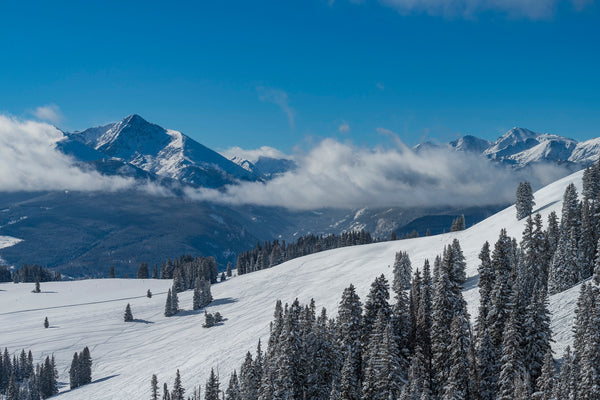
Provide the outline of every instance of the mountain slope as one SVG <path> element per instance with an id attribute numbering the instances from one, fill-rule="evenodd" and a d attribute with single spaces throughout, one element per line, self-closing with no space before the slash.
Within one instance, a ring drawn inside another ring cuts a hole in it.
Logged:
<path id="1" fill-rule="evenodd" d="M 149 393 L 151 375 L 156 372 L 160 382 L 167 382 L 171 387 L 176 369 L 180 368 L 183 381 L 189 392 L 193 385 L 204 384 L 212 367 L 218 370 L 224 387 L 232 369 L 240 366 L 246 351 L 254 351 L 258 337 L 266 343 L 275 299 L 290 302 L 297 298 L 305 304 L 314 298 L 318 307 L 325 306 L 330 315 L 335 315 L 342 290 L 353 282 L 363 302 L 373 278 L 383 273 L 391 279 L 394 256 L 397 251 L 408 251 L 414 268 L 421 267 L 425 258 L 431 259 L 455 238 L 459 239 L 467 262 L 467 281 L 464 293 L 472 318 L 476 313 L 478 299 L 477 280 L 478 254 L 484 241 L 495 242 L 502 227 L 506 228 L 509 235 L 520 238 L 525 221 L 516 221 L 515 208 L 511 206 L 466 230 L 442 235 L 331 250 L 295 259 L 273 268 L 237 277 L 213 286 L 212 290 L 215 300 L 208 308 L 209 312 L 219 311 L 226 319 L 222 325 L 202 330 L 203 312 L 186 311 L 172 318 L 162 317 L 166 292 L 171 281 L 141 280 L 97 280 L 45 283 L 40 294 L 31 293 L 32 284 L 1 284 L 0 293 L 4 307 L 0 314 L 0 326 L 6 327 L 0 335 L 0 341 L 14 352 L 24 348 L 32 348 L 36 362 L 49 353 L 56 354 L 61 381 L 65 381 L 72 354 L 88 344 L 94 361 L 93 376 L 95 383 L 61 394 L 61 399 L 121 399 L 146 397 Z M 565 346 L 571 342 L 571 330 L 578 287 L 549 298 L 555 342 L 553 346 L 557 356 L 561 356 Z M 578 172 L 535 192 L 536 209 L 545 219 L 551 211 L 560 211 L 564 189 L 572 181 L 580 191 L 582 172 Z M 122 318 L 127 301 L 131 304 L 136 323 L 123 323 Z M 180 307 L 191 310 L 192 292 L 180 294 Z M 54 329 L 43 329 L 42 323 L 46 315 Z M 149 287 L 155 295 L 150 300 L 143 296 Z"/>

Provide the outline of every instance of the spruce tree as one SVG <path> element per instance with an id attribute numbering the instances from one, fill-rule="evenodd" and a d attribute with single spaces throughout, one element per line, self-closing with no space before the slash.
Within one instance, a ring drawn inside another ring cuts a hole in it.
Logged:
<path id="1" fill-rule="evenodd" d="M 520 183 L 517 189 L 516 196 L 516 201 L 515 206 L 518 220 L 522 219 L 530 215 L 535 204 L 533 193 L 531 186 L 529 182 L 525 181 Z"/>
<path id="2" fill-rule="evenodd" d="M 70 388 L 72 389 L 76 388 L 80 385 L 79 380 L 80 375 L 79 370 L 79 363 L 78 356 L 77 352 L 75 352 L 73 358 L 69 372 L 70 384 Z"/>
<path id="3" fill-rule="evenodd" d="M 171 289 L 169 289 L 168 292 L 166 300 L 165 307 L 164 316 L 167 317 L 174 315 L 174 313 L 172 309 L 172 296 Z"/>
<path id="4" fill-rule="evenodd" d="M 173 386 L 173 389 L 171 393 L 171 400 L 185 400 L 184 394 L 185 392 L 181 380 L 179 369 L 177 369 L 176 375 Z"/>
<path id="5" fill-rule="evenodd" d="M 556 372 L 553 358 L 551 349 L 549 349 L 546 354 L 544 358 L 544 363 L 541 372 L 541 374 L 537 380 L 536 384 L 537 390 L 533 393 L 532 398 L 534 400 L 552 400 L 555 383 L 555 378 Z"/>
<path id="6" fill-rule="evenodd" d="M 389 296 L 389 287 L 388 282 L 383 273 L 381 276 L 376 278 L 371 285 L 371 287 L 364 306 L 363 327 L 363 346 L 367 346 L 371 333 L 376 321 L 378 314 L 382 314 L 387 323 L 392 313 L 391 308 L 388 302 Z"/>
<path id="7" fill-rule="evenodd" d="M 130 305 L 131 304 L 127 303 L 126 308 L 124 314 L 124 322 L 129 322 L 133 321 L 133 316 Z"/>
<path id="8" fill-rule="evenodd" d="M 517 312 L 512 312 L 509 319 L 506 324 L 502 346 L 501 370 L 498 381 L 498 391 L 497 400 L 513 400 L 515 397 L 515 384 L 519 379 L 523 379 L 525 373 L 525 369 L 523 363 L 523 356 L 521 344 L 523 339 L 521 335 L 521 324 L 520 317 Z"/>
<path id="9" fill-rule="evenodd" d="M 219 400 L 219 382 L 218 378 L 215 374 L 213 369 L 211 367 L 211 372 L 205 388 L 205 400 Z"/>
<path id="10" fill-rule="evenodd" d="M 225 400 L 242 400 L 242 398 L 240 394 L 240 389 L 237 374 L 235 369 L 231 375 L 225 395 Z"/>
<path id="11" fill-rule="evenodd" d="M 157 376 L 154 374 L 153 373 L 151 380 L 151 400 L 157 400 L 159 399 L 158 394 L 158 383 Z"/>
<path id="12" fill-rule="evenodd" d="M 86 346 L 83 350 L 79 355 L 79 365 L 78 369 L 79 375 L 79 385 L 84 385 L 92 382 L 92 370 L 91 372 L 92 362 L 91 355 L 88 347 Z"/>
<path id="13" fill-rule="evenodd" d="M 44 322 L 44 328 L 48 328 L 49 326 L 49 322 L 47 317 L 45 317 Z"/>
<path id="14" fill-rule="evenodd" d="M 177 291 L 174 286 L 171 290 L 171 311 L 173 314 L 173 315 L 178 313 L 179 311 L 179 303 Z"/>
<path id="15" fill-rule="evenodd" d="M 455 314 L 450 330 L 451 339 L 448 356 L 450 361 L 450 366 L 446 383 L 443 389 L 443 400 L 458 400 L 462 399 L 466 400 L 474 397 L 475 391 L 470 382 L 470 372 L 472 368 L 469 362 L 469 356 L 471 345 L 470 332 L 468 318 L 465 314 Z"/>
<path id="16" fill-rule="evenodd" d="M 405 290 L 410 288 L 410 282 L 411 278 L 412 270 L 410 259 L 407 252 L 396 252 L 395 260 L 393 268 L 393 281 L 392 288 L 396 293 L 401 290 Z"/>

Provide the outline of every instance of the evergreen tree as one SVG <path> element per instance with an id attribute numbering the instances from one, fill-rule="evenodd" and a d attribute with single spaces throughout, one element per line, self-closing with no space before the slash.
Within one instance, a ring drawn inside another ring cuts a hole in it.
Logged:
<path id="1" fill-rule="evenodd" d="M 575 395 L 576 395 L 574 386 L 573 361 L 569 347 L 567 347 L 563 356 L 563 360 L 558 378 L 555 383 L 552 399 L 560 400 L 565 399 L 575 399 Z"/>
<path id="2" fill-rule="evenodd" d="M 158 393 L 158 383 L 157 376 L 154 374 L 153 373 L 151 380 L 151 400 L 159 400 Z"/>
<path id="3" fill-rule="evenodd" d="M 596 255 L 594 266 L 593 280 L 598 286 L 600 283 L 600 239 L 597 247 L 598 251 Z"/>
<path id="4" fill-rule="evenodd" d="M 360 371 L 357 371 L 356 363 L 357 363 L 355 356 L 352 355 L 351 351 L 348 351 L 341 372 L 339 392 L 337 396 L 332 397 L 332 399 L 349 400 L 361 400 L 361 392 Z"/>
<path id="5" fill-rule="evenodd" d="M 529 182 L 525 181 L 520 183 L 517 189 L 516 196 L 516 201 L 515 206 L 518 220 L 522 219 L 528 216 L 532 213 L 533 207 L 535 204 L 533 193 L 531 186 Z"/>
<path id="6" fill-rule="evenodd" d="M 149 277 L 149 271 L 148 264 L 146 263 L 140 263 L 137 273 L 137 279 L 148 279 Z"/>
<path id="7" fill-rule="evenodd" d="M 115 270 L 114 266 L 111 266 L 110 269 L 109 274 L 109 278 L 113 278 L 114 280 L 115 276 Z"/>
<path id="8" fill-rule="evenodd" d="M 234 370 L 230 378 L 227 390 L 226 391 L 226 395 L 225 400 L 242 400 L 237 374 L 235 370 Z"/>
<path id="9" fill-rule="evenodd" d="M 228 262 L 226 272 L 227 277 L 232 277 L 232 266 L 231 262 Z"/>
<path id="10" fill-rule="evenodd" d="M 551 352 L 550 342 L 551 341 L 550 314 L 547 307 L 547 299 L 544 291 L 538 291 L 534 296 L 531 302 L 526 309 L 524 325 L 523 350 L 524 359 L 523 361 L 532 383 L 535 385 L 541 375 L 545 357 Z"/>
<path id="11" fill-rule="evenodd" d="M 14 375 L 14 373 L 13 372 L 10 376 L 8 387 L 6 395 L 6 400 L 20 400 L 19 397 L 19 386 L 16 379 Z"/>
<path id="12" fill-rule="evenodd" d="M 477 352 L 477 369 L 478 375 L 477 379 L 478 389 L 481 400 L 491 400 L 495 399 L 497 388 L 497 382 L 498 360 L 495 347 L 490 334 L 487 330 L 479 331 L 479 340 Z"/>
<path id="13" fill-rule="evenodd" d="M 205 400 L 219 400 L 219 382 L 218 378 L 215 374 L 213 369 L 211 369 L 211 373 L 209 378 L 206 384 L 205 391 Z"/>
<path id="14" fill-rule="evenodd" d="M 397 293 L 402 290 L 410 289 L 410 282 L 411 278 L 412 270 L 410 259 L 407 252 L 396 252 L 395 260 L 393 268 L 393 280 L 392 289 Z"/>
<path id="15" fill-rule="evenodd" d="M 177 291 L 174 286 L 171 290 L 171 311 L 173 314 L 173 315 L 178 313 L 179 311 L 179 303 Z"/>
<path id="16" fill-rule="evenodd" d="M 497 400 L 513 400 L 515 397 L 515 383 L 518 379 L 522 379 L 525 373 L 525 369 L 523 363 L 523 355 L 521 346 L 523 339 L 521 335 L 521 326 L 520 317 L 517 312 L 513 311 L 506 325 L 502 346 L 501 369 L 498 382 L 498 393 Z"/>
<path id="17" fill-rule="evenodd" d="M 465 219 L 464 215 L 461 215 L 453 220 L 450 228 L 450 232 L 454 232 L 464 230 L 465 228 Z"/>
<path id="18" fill-rule="evenodd" d="M 211 313 L 207 313 L 205 310 L 205 321 L 203 325 L 201 325 L 205 328 L 209 328 L 214 326 L 216 322 L 215 321 L 214 315 Z"/>
<path id="19" fill-rule="evenodd" d="M 240 369 L 240 380 L 239 384 L 240 388 L 240 399 L 245 400 L 255 400 L 258 398 L 258 394 L 260 382 L 260 376 L 257 371 L 253 362 L 252 354 L 249 352 L 247 352 L 245 360 Z"/>
<path id="20" fill-rule="evenodd" d="M 45 317 L 44 322 L 44 328 L 48 328 L 49 326 L 49 322 L 47 317 Z"/>
<path id="21" fill-rule="evenodd" d="M 168 389 L 167 383 L 164 383 L 163 386 L 163 393 L 162 400 L 170 400 L 170 395 Z"/>
<path id="22" fill-rule="evenodd" d="M 92 362 L 91 355 L 88 347 L 86 346 L 83 350 L 79 355 L 79 368 L 78 366 L 79 377 L 78 379 L 79 385 L 84 385 L 92 382 L 92 370 L 91 372 Z"/>
<path id="23" fill-rule="evenodd" d="M 380 312 L 387 323 L 392 313 L 391 308 L 388 302 L 389 296 L 389 287 L 388 282 L 383 273 L 381 276 L 376 278 L 371 285 L 370 291 L 368 295 L 364 306 L 363 327 L 363 346 L 366 346 L 369 342 L 371 333 L 378 315 Z"/>
<path id="24" fill-rule="evenodd" d="M 133 321 L 133 316 L 129 302 L 126 306 L 126 308 L 124 314 L 124 320 L 125 322 L 129 322 Z"/>
<path id="25" fill-rule="evenodd" d="M 179 369 L 177 369 L 176 376 L 174 382 L 173 389 L 171 393 L 171 400 L 185 400 L 184 395 L 185 391 L 182 384 Z"/>
<path id="26" fill-rule="evenodd" d="M 164 316 L 167 317 L 174 315 L 174 313 L 172 309 L 172 296 L 171 289 L 169 289 L 168 292 L 166 300 L 165 307 Z"/>
<path id="27" fill-rule="evenodd" d="M 41 291 L 39 279 L 36 278 L 34 291 L 32 292 L 36 293 L 40 293 Z"/>
<path id="28" fill-rule="evenodd" d="M 70 388 L 72 389 L 76 388 L 80 386 L 79 379 L 80 375 L 79 368 L 79 361 L 77 352 L 75 352 L 73 358 L 69 372 L 70 384 Z"/>
<path id="29" fill-rule="evenodd" d="M 479 255 L 481 263 L 478 268 L 479 278 L 478 287 L 479 285 L 480 302 L 476 325 L 479 337 L 481 337 L 483 332 L 487 330 L 487 317 L 492 301 L 492 291 L 494 286 L 495 276 L 491 263 L 489 243 L 486 240 Z"/>
<path id="30" fill-rule="evenodd" d="M 592 276 L 594 267 L 594 257 L 596 249 L 596 244 L 597 240 L 595 230 L 595 225 L 593 218 L 591 207 L 589 201 L 585 199 L 582 206 L 581 215 L 581 227 L 579 239 L 577 246 L 577 267 L 579 274 L 578 280 L 586 279 L 591 276 Z"/>
<path id="31" fill-rule="evenodd" d="M 447 381 L 443 389 L 443 400 L 465 400 L 473 398 L 475 392 L 471 386 L 470 379 L 471 366 L 469 364 L 469 356 L 471 344 L 470 333 L 468 318 L 465 314 L 455 314 L 450 330 L 451 339 L 449 353 L 450 367 Z"/>
<path id="32" fill-rule="evenodd" d="M 537 380 L 537 391 L 532 395 L 532 399 L 537 400 L 552 400 L 555 383 L 555 376 L 556 372 L 553 358 L 551 349 L 549 349 L 546 354 L 544 359 L 544 363 L 541 372 L 541 374 Z"/>
<path id="33" fill-rule="evenodd" d="M 557 250 L 554 255 L 550 268 L 548 280 L 548 290 L 549 294 L 555 294 L 563 291 L 575 285 L 579 280 L 580 276 L 577 263 L 577 238 L 576 227 L 573 227 L 569 235 L 565 236 L 561 235 Z"/>
<path id="34" fill-rule="evenodd" d="M 146 297 L 148 298 L 152 298 L 152 293 L 149 288 L 147 291 Z"/>

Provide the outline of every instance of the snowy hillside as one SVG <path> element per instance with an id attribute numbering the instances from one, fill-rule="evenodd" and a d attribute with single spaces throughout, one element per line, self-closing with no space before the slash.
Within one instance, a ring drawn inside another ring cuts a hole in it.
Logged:
<path id="1" fill-rule="evenodd" d="M 14 352 L 23 348 L 32 349 L 36 362 L 53 352 L 57 360 L 61 382 L 68 382 L 68 369 L 73 353 L 89 345 L 94 363 L 92 384 L 70 391 L 64 386 L 60 399 L 117 399 L 144 398 L 149 396 L 150 378 L 154 372 L 160 381 L 172 384 L 176 369 L 181 369 L 183 383 L 189 391 L 192 386 L 205 383 L 212 366 L 218 371 L 224 386 L 232 369 L 240 366 L 246 351 L 254 351 L 258 338 L 266 340 L 276 298 L 289 303 L 297 297 L 304 304 L 314 297 L 317 307 L 326 307 L 330 315 L 335 315 L 343 289 L 353 282 L 363 302 L 373 278 L 383 273 L 391 279 L 395 252 L 402 250 L 408 252 L 414 268 L 421 267 L 425 258 L 433 259 L 454 238 L 459 238 L 467 263 L 467 279 L 465 294 L 472 317 L 478 302 L 477 279 L 478 254 L 485 240 L 493 245 L 502 227 L 506 228 L 509 235 L 520 238 L 525 222 L 516 220 L 514 207 L 510 207 L 464 231 L 434 236 L 338 249 L 298 258 L 275 267 L 234 278 L 211 287 L 215 301 L 207 308 L 209 312 L 219 311 L 226 319 L 222 325 L 207 329 L 202 328 L 203 310 L 191 312 L 192 291 L 179 294 L 180 305 L 185 311 L 168 319 L 163 316 L 165 298 L 172 281 L 148 280 L 97 280 L 43 283 L 41 294 L 32 294 L 33 284 L 0 284 L 0 301 L 3 306 L 0 312 L 0 345 Z M 550 309 L 553 314 L 554 348 L 557 357 L 561 357 L 564 347 L 570 342 L 573 312 L 578 291 L 576 287 L 550 298 Z M 572 181 L 581 192 L 582 171 L 560 180 L 536 192 L 534 212 L 540 212 L 545 219 L 551 211 L 560 211 L 564 189 Z M 137 322 L 123 323 L 123 311 L 129 301 Z M 47 316 L 52 326 L 44 330 L 43 319 Z M 147 288 L 155 294 L 151 299 L 145 297 Z"/>

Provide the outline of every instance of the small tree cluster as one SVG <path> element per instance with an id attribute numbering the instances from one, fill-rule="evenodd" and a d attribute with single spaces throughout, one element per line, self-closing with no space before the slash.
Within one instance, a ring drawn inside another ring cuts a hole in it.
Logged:
<path id="1" fill-rule="evenodd" d="M 90 352 L 87 346 L 80 352 L 74 354 L 69 372 L 70 384 L 70 388 L 73 389 L 86 384 L 91 383 L 92 379 L 92 374 L 91 370 L 92 362 Z"/>
<path id="2" fill-rule="evenodd" d="M 201 277 L 198 277 L 194 288 L 193 299 L 193 310 L 197 310 L 202 308 L 208 305 L 213 299 L 211 293 L 211 286 L 210 282 L 206 280 Z"/>
<path id="3" fill-rule="evenodd" d="M 466 227 L 464 215 L 460 215 L 453 220 L 450 228 L 450 232 L 453 232 L 465 230 Z"/>
<path id="4" fill-rule="evenodd" d="M 166 300 L 165 307 L 164 315 L 167 317 L 173 316 L 179 312 L 179 302 L 177 292 L 174 288 L 170 289 L 169 289 Z"/>
<path id="5" fill-rule="evenodd" d="M 203 325 L 201 325 L 205 328 L 210 328 L 223 321 L 223 319 L 222 315 L 218 312 L 213 313 L 209 313 L 205 311 L 205 321 Z"/>
<path id="6" fill-rule="evenodd" d="M 0 357 L 0 398 L 3 394 L 7 400 L 38 400 L 47 398 L 58 393 L 58 375 L 55 364 L 54 357 L 47 357 L 43 363 L 34 366 L 33 361 L 33 357 L 30 350 L 27 355 L 23 349 L 19 356 L 13 355 L 12 361 L 7 348 Z"/>

